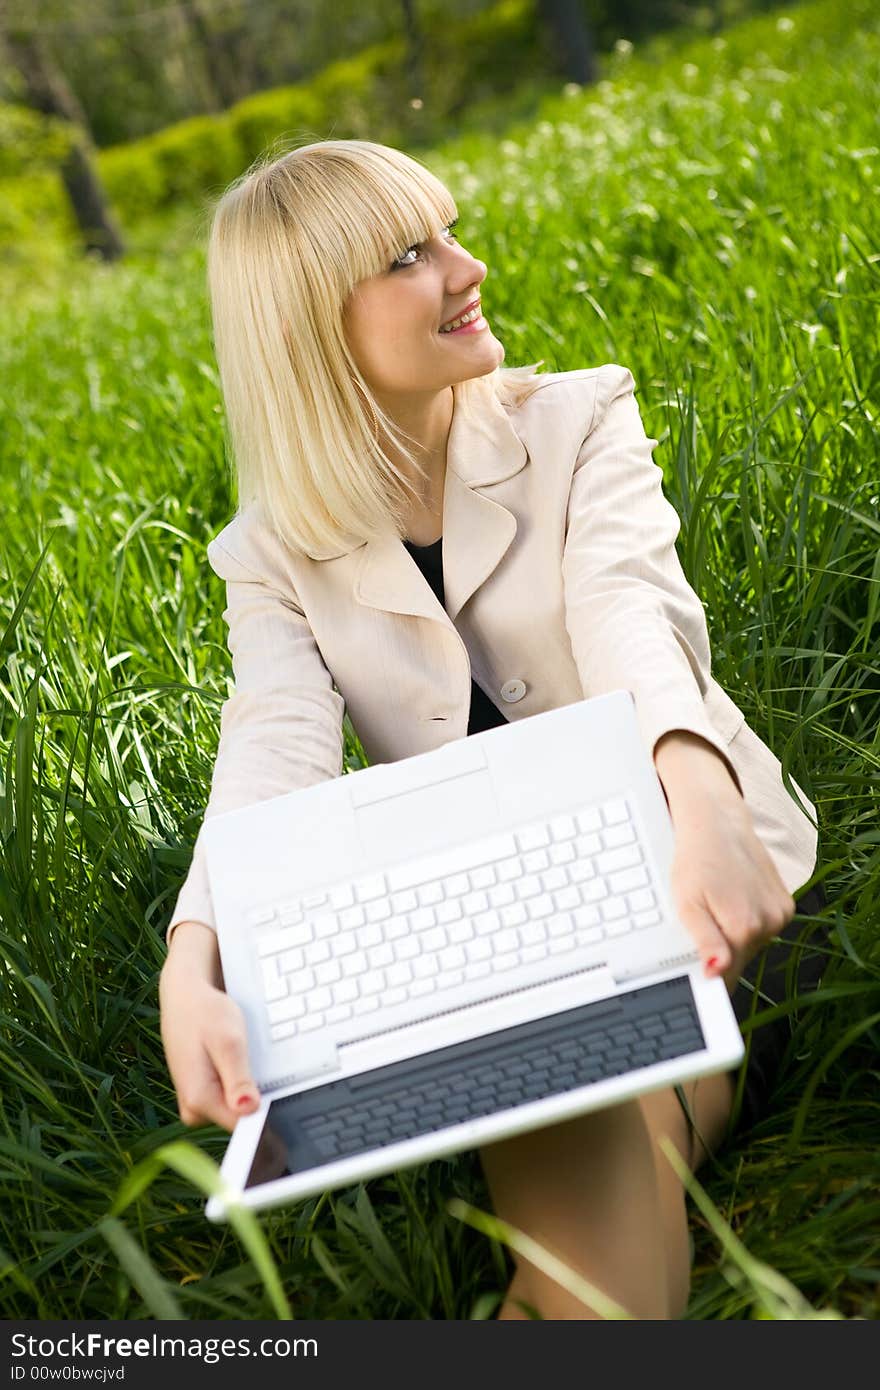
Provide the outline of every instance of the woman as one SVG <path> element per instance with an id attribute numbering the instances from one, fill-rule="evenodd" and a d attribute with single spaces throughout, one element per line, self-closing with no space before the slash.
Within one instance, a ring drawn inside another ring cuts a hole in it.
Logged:
<path id="1" fill-rule="evenodd" d="M 422 165 L 395 150 L 363 141 L 327 141 L 305 146 L 250 171 L 227 191 L 216 210 L 209 250 L 209 276 L 216 347 L 238 478 L 240 513 L 208 547 L 212 567 L 226 582 L 236 692 L 225 702 L 208 817 L 342 772 L 342 716 L 347 705 L 370 762 L 393 760 L 498 723 L 622 686 L 630 688 L 676 830 L 672 883 L 681 918 L 698 943 L 707 973 L 722 975 L 742 1019 L 757 996 L 739 977 L 768 963 L 784 968 L 787 947 L 759 948 L 821 900 L 791 896 L 814 872 L 817 839 L 809 800 L 799 806 L 782 785 L 779 764 L 710 675 L 705 615 L 674 553 L 679 520 L 665 498 L 626 370 L 613 364 L 566 374 L 501 368 L 505 351 L 483 315 L 480 289 L 488 270 L 455 237 L 456 208 L 447 190 Z M 481 1149 L 495 1212 L 526 1231 L 641 1318 L 680 1317 L 688 1304 L 690 1265 L 684 1191 L 657 1144 L 667 1134 L 694 1171 L 725 1137 L 733 1108 L 735 1073 L 684 1086 L 685 1108 L 673 1088 Z M 257 1106 L 241 1015 L 224 991 L 200 840 L 174 910 L 161 986 L 163 1039 L 184 1122 L 214 1121 L 228 1129 Z M 499 1316 L 590 1317 L 593 1313 L 522 1259 Z M 742 1124 L 760 1115 L 784 1036 L 762 1027 L 754 1036 Z"/>

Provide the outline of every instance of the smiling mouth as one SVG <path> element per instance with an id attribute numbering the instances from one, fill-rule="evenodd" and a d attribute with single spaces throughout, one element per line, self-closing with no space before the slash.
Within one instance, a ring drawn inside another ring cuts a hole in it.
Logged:
<path id="1" fill-rule="evenodd" d="M 446 324 L 441 326 L 439 330 L 442 333 L 457 331 L 457 328 L 463 326 L 465 322 L 470 322 L 481 316 L 481 300 L 478 298 L 464 311 L 462 315 L 458 316 Z"/>

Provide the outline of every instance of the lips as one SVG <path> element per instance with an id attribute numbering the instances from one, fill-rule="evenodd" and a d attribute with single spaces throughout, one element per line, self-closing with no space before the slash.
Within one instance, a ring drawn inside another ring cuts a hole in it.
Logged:
<path id="1" fill-rule="evenodd" d="M 479 297 L 459 311 L 448 320 L 440 325 L 441 330 L 467 313 L 476 306 L 480 305 L 481 301 Z"/>

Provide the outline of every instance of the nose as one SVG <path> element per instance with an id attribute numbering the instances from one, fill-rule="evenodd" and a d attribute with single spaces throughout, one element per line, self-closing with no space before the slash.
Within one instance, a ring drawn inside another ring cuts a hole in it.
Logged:
<path id="1" fill-rule="evenodd" d="M 450 258 L 449 278 L 450 286 L 450 294 L 454 295 L 469 287 L 477 288 L 487 276 L 487 265 L 474 256 L 458 243 L 445 242 Z"/>

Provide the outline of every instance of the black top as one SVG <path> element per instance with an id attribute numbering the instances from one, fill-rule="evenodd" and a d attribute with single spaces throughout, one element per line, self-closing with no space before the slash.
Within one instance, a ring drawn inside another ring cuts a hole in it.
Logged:
<path id="1" fill-rule="evenodd" d="M 434 543 L 427 546 L 419 546 L 407 540 L 403 542 L 443 607 L 445 608 L 445 597 L 442 561 L 442 536 Z M 493 703 L 472 678 L 471 685 L 471 701 L 467 734 L 477 733 L 507 722 L 506 717 Z"/>

